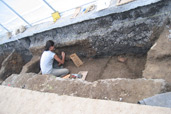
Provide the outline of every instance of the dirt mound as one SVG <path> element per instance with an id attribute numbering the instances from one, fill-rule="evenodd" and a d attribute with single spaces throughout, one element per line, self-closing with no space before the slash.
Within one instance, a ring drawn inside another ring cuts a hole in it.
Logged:
<path id="1" fill-rule="evenodd" d="M 145 69 L 143 72 L 143 77 L 147 78 L 160 79 L 165 79 L 171 86 L 171 77 L 170 79 L 171 73 L 171 38 L 170 40 L 169 36 L 171 33 L 171 27 L 169 28 L 165 28 L 164 32 L 161 34 L 159 38 L 153 46 L 148 53 L 147 60 L 146 64 Z"/>
<path id="2" fill-rule="evenodd" d="M 91 82 L 84 81 L 77 79 L 72 79 L 74 80 L 68 79 L 56 78 L 55 76 L 49 75 L 39 75 L 31 73 L 26 73 L 28 74 L 22 74 L 18 75 L 14 74 L 5 80 L 2 85 L 3 85 L 28 89 L 45 92 L 56 93 L 60 95 L 69 95 L 73 96 L 86 97 L 96 99 L 104 99 L 108 100 L 121 101 L 135 103 L 140 100 L 144 98 L 152 96 L 159 93 L 163 92 L 165 88 L 165 81 L 161 79 L 152 80 L 142 79 L 120 79 L 122 78 L 115 79 L 97 80 L 99 81 Z"/>

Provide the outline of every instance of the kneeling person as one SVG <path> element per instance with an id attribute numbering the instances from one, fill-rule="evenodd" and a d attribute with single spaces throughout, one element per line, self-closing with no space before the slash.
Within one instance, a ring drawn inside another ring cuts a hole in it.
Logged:
<path id="1" fill-rule="evenodd" d="M 58 77 L 61 77 L 67 75 L 69 72 L 69 70 L 65 68 L 58 68 L 60 69 L 53 68 L 53 63 L 54 59 L 59 63 L 58 65 L 64 64 L 65 60 L 65 53 L 63 52 L 61 53 L 62 59 L 61 59 L 53 52 L 54 48 L 54 42 L 51 40 L 47 41 L 46 44 L 45 49 L 42 55 L 41 56 L 40 63 L 40 67 L 43 75 L 44 74 L 52 74 Z"/>

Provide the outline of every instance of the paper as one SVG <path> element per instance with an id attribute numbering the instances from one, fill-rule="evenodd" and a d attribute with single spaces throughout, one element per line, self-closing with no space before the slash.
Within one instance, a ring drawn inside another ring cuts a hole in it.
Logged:
<path id="1" fill-rule="evenodd" d="M 75 18 L 79 13 L 81 9 L 79 6 L 77 9 L 76 7 L 76 9 L 73 16 L 70 18 Z"/>
<path id="2" fill-rule="evenodd" d="M 98 0 L 97 3 L 97 10 L 95 11 L 98 11 L 108 8 L 110 5 L 111 0 Z"/>
<path id="3" fill-rule="evenodd" d="M 118 0 L 116 5 L 119 6 L 117 5 L 122 5 L 128 3 L 132 1 L 135 1 L 133 0 Z"/>
<path id="4" fill-rule="evenodd" d="M 82 80 L 85 80 L 88 73 L 88 71 L 81 71 L 77 73 L 82 75 Z"/>

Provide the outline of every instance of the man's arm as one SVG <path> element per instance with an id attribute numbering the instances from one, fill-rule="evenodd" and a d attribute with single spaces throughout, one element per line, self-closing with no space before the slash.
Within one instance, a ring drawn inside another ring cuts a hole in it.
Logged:
<path id="1" fill-rule="evenodd" d="M 55 57 L 55 60 L 59 62 L 59 65 L 64 64 L 65 60 L 65 53 L 63 52 L 60 54 L 62 55 L 62 59 L 60 59 L 55 53 L 54 59 Z"/>

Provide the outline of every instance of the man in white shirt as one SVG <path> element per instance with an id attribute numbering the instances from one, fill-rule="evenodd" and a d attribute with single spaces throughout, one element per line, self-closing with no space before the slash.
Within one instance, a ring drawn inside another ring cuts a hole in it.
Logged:
<path id="1" fill-rule="evenodd" d="M 53 63 L 54 59 L 59 63 L 58 65 L 64 64 L 65 60 L 65 53 L 63 52 L 61 53 L 62 59 L 61 59 L 53 52 L 52 52 L 54 49 L 54 42 L 51 40 L 47 41 L 46 44 L 45 49 L 41 57 L 40 62 L 40 67 L 43 75 L 44 74 L 52 74 L 58 77 L 64 76 L 69 73 L 69 70 L 65 68 L 61 68 L 59 69 L 53 68 Z"/>

